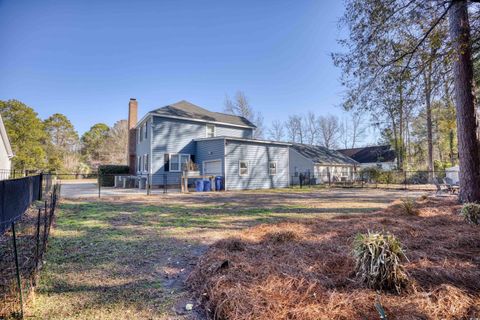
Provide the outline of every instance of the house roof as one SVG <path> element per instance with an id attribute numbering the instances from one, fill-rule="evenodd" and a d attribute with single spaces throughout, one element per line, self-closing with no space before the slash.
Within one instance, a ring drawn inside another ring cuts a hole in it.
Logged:
<path id="1" fill-rule="evenodd" d="M 237 137 L 221 136 L 216 136 L 218 137 L 204 138 L 200 138 L 193 140 L 195 141 L 199 141 L 199 142 L 203 141 L 218 140 L 222 139 L 223 140 L 233 141 L 248 142 L 255 143 L 268 144 L 286 146 L 291 146 L 291 144 L 290 143 L 275 141 L 270 140 L 266 140 L 250 139 Z"/>
<path id="2" fill-rule="evenodd" d="M 337 151 L 333 150 L 320 146 L 311 145 L 295 143 L 291 143 L 291 147 L 300 154 L 305 157 L 312 160 L 314 163 L 323 164 L 353 165 L 358 164 L 356 161 L 345 155 Z"/>
<path id="3" fill-rule="evenodd" d="M 233 115 L 210 111 L 184 100 L 150 111 L 149 113 L 154 115 L 173 118 L 179 118 L 191 120 L 195 120 L 205 122 L 219 123 L 251 128 L 257 128 L 254 124 L 245 118 L 240 116 Z"/>
<path id="4" fill-rule="evenodd" d="M 10 158 L 14 156 L 11 146 L 10 142 L 7 135 L 6 129 L 3 122 L 1 115 L 0 116 L 0 138 L 2 141 L 4 145 L 7 152 L 8 157 Z"/>
<path id="5" fill-rule="evenodd" d="M 391 145 L 383 145 L 379 146 L 375 146 L 359 148 L 336 150 L 343 154 L 350 157 L 360 163 L 369 163 L 390 162 L 395 161 L 396 156 L 394 150 L 391 150 Z"/>

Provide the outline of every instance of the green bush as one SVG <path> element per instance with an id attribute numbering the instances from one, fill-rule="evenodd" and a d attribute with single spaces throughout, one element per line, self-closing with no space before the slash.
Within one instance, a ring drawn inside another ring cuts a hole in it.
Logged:
<path id="1" fill-rule="evenodd" d="M 393 172 L 389 171 L 381 171 L 377 179 L 377 182 L 381 184 L 390 184 L 394 182 Z"/>
<path id="2" fill-rule="evenodd" d="M 364 181 L 372 182 L 376 182 L 381 173 L 381 172 L 378 168 L 374 167 L 368 167 L 360 170 L 360 175 Z"/>
<path id="3" fill-rule="evenodd" d="M 129 172 L 129 166 L 123 165 L 102 165 L 98 167 L 98 175 L 99 183 L 103 186 L 109 187 L 114 186 L 114 175 L 117 174 L 128 174 Z"/>
<path id="4" fill-rule="evenodd" d="M 356 274 L 358 278 L 370 288 L 374 289 L 392 291 L 399 293 L 406 285 L 409 280 L 402 264 L 402 260 L 407 260 L 399 240 L 393 235 L 389 233 L 384 234 L 379 232 L 373 233 L 369 232 L 366 234 L 358 234 L 355 239 L 353 245 L 353 252 L 356 264 L 355 263 Z"/>
<path id="5" fill-rule="evenodd" d="M 467 223 L 478 225 L 479 223 L 480 225 L 480 204 L 476 203 L 468 203 L 464 204 L 461 210 L 461 214 Z"/>
<path id="6" fill-rule="evenodd" d="M 416 208 L 416 203 L 413 199 L 409 198 L 403 198 L 405 199 L 401 199 L 401 201 L 400 205 L 403 212 L 404 213 L 408 215 L 416 215 L 418 212 Z"/>

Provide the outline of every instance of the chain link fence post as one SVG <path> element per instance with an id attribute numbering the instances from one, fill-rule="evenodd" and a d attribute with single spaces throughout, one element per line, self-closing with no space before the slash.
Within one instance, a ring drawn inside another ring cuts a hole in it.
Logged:
<path id="1" fill-rule="evenodd" d="M 12 231 L 13 242 L 14 256 L 16 273 L 16 277 L 18 289 L 19 290 L 20 310 L 20 318 L 23 319 L 24 312 L 23 303 L 23 295 L 21 282 L 21 278 L 19 265 L 18 254 L 16 236 L 15 224 L 13 221 L 11 225 Z"/>

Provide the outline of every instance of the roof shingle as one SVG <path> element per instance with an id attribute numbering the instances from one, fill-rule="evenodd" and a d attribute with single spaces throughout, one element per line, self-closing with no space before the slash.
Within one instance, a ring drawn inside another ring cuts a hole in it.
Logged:
<path id="1" fill-rule="evenodd" d="M 359 148 L 347 149 L 341 149 L 337 151 L 345 155 L 350 157 L 360 163 L 367 163 L 390 162 L 395 161 L 396 156 L 394 150 L 391 150 L 391 145 L 383 145 L 379 146 L 375 146 Z"/>
<path id="2" fill-rule="evenodd" d="M 312 160 L 315 163 L 322 164 L 345 165 L 353 165 L 358 164 L 356 161 L 345 155 L 339 152 L 320 146 L 309 145 L 296 143 L 292 143 L 291 147 L 300 154 L 307 158 Z"/>
<path id="3" fill-rule="evenodd" d="M 151 111 L 150 113 L 160 116 L 180 117 L 181 118 L 201 120 L 208 122 L 217 122 L 249 127 L 256 128 L 256 126 L 244 117 L 216 112 L 213 112 L 200 107 L 189 102 L 184 100 L 161 108 L 159 108 Z"/>

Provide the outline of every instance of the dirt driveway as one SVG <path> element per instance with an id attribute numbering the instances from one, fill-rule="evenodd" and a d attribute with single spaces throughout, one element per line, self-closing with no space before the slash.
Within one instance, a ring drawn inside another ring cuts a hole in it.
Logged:
<path id="1" fill-rule="evenodd" d="M 185 194 L 175 193 L 147 196 L 135 194 L 106 196 L 99 200 L 94 196 L 88 198 L 83 194 L 80 199 L 71 193 L 70 198 L 63 201 L 58 212 L 57 224 L 50 241 L 45 268 L 42 272 L 35 300 L 29 309 L 32 317 L 38 319 L 202 319 L 203 315 L 197 307 L 198 303 L 191 300 L 184 281 L 196 260 L 213 241 L 234 236 L 241 230 L 260 223 L 270 223 L 300 219 L 327 219 L 333 215 L 372 212 L 386 207 L 391 201 L 403 197 L 418 197 L 423 193 L 385 190 L 351 189 L 276 189 L 278 190 Z M 193 303 L 193 311 L 185 310 L 188 303 Z"/>

